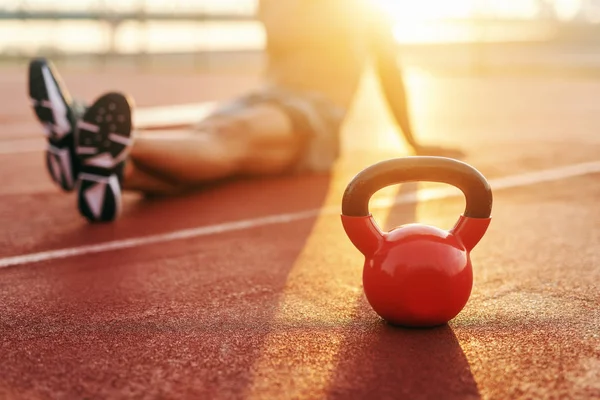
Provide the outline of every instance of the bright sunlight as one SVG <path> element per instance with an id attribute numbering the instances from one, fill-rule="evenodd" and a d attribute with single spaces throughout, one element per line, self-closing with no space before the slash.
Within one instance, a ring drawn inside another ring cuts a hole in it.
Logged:
<path id="1" fill-rule="evenodd" d="M 534 18 L 544 12 L 544 6 L 550 4 L 545 0 L 455 0 L 451 1 L 443 0 L 424 0 L 417 2 L 413 0 L 370 0 L 394 21 L 394 35 L 398 42 L 405 43 L 420 43 L 445 41 L 464 42 L 476 40 L 480 33 L 476 25 L 468 23 L 474 21 L 474 17 L 500 17 L 520 20 Z M 563 0 L 563 3 L 579 4 L 579 0 Z M 494 39 L 488 35 L 488 39 Z"/>
<path id="2" fill-rule="evenodd" d="M 474 8 L 474 1 L 470 0 L 455 0 L 451 1 L 443 0 L 430 0 L 417 2 L 410 0 L 370 0 L 373 2 L 396 21 L 405 21 L 424 20 L 460 17 L 466 17 L 470 15 Z"/>

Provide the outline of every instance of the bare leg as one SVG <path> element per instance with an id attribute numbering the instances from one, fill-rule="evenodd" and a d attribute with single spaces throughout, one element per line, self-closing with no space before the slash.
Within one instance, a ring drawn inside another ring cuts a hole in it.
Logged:
<path id="1" fill-rule="evenodd" d="M 125 166 L 123 189 L 128 190 L 141 192 L 148 195 L 156 195 L 160 196 L 169 195 L 175 195 L 183 193 L 188 189 L 183 186 L 173 183 L 167 180 L 140 169 L 133 161 L 129 161 Z"/>
<path id="2" fill-rule="evenodd" d="M 233 115 L 212 117 L 204 121 L 194 130 L 189 130 L 143 133 L 136 137 L 130 156 L 136 166 L 157 178 L 176 187 L 198 184 L 237 175 L 265 175 L 281 173 L 295 161 L 301 148 L 301 137 L 293 131 L 288 116 L 277 107 L 269 105 L 256 105 Z M 125 175 L 125 187 L 135 187 L 139 190 L 144 190 L 144 184 L 131 184 L 127 181 L 135 178 L 135 171 Z"/>

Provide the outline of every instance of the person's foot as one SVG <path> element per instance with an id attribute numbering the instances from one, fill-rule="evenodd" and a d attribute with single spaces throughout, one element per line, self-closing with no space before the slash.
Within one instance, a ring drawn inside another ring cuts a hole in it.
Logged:
<path id="1" fill-rule="evenodd" d="M 59 75 L 51 62 L 42 58 L 38 58 L 31 61 L 29 65 L 29 93 L 34 111 L 38 119 L 44 127 L 48 141 L 46 153 L 46 165 L 52 179 L 65 191 L 70 191 L 74 189 L 79 170 L 79 166 L 74 151 L 74 127 L 77 116 L 71 97 L 63 84 Z"/>
<path id="2" fill-rule="evenodd" d="M 415 155 L 422 156 L 434 156 L 452 158 L 461 160 L 465 157 L 465 153 L 459 149 L 436 146 L 418 145 L 413 148 Z"/>
<path id="3" fill-rule="evenodd" d="M 81 167 L 80 168 L 78 191 L 78 207 L 81 214 L 92 222 L 115 220 L 120 213 L 122 200 L 121 183 L 124 165 L 132 144 L 131 130 L 132 130 L 131 106 L 128 98 L 119 93 L 107 93 L 99 98 L 88 108 L 83 117 L 77 124 L 78 129 L 75 147 Z"/>

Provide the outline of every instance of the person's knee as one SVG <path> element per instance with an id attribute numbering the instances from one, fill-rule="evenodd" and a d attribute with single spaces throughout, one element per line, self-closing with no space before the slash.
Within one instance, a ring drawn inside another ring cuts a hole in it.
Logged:
<path id="1" fill-rule="evenodd" d="M 211 117 L 198 126 L 198 136 L 199 146 L 207 146 L 197 150 L 204 157 L 210 157 L 211 163 L 226 175 L 239 175 L 275 174 L 280 173 L 288 169 L 297 155 L 299 146 L 298 140 L 285 123 L 276 124 L 257 117 L 271 118 L 271 114 L 248 111 L 237 115 L 228 115 Z M 197 180 L 202 175 L 202 171 L 187 171 L 181 178 L 186 182 Z"/>
<path id="2" fill-rule="evenodd" d="M 280 174 L 286 172 L 297 158 L 301 145 L 298 135 L 294 134 L 286 124 L 271 124 L 264 121 L 258 121 L 254 118 L 240 117 L 232 119 L 222 126 L 218 132 L 222 139 L 224 151 L 232 151 L 227 161 L 233 163 L 233 167 L 244 175 L 267 175 Z"/>
<path id="3" fill-rule="evenodd" d="M 190 137 L 189 145 L 185 150 L 185 156 L 181 158 L 180 168 L 174 168 L 172 178 L 177 185 L 192 185 L 204 182 L 208 176 L 216 178 L 224 178 L 241 172 L 244 161 L 248 156 L 250 147 L 245 134 L 245 124 L 237 119 L 220 120 L 211 120 L 198 127 L 198 131 Z M 184 159 L 189 161 L 183 163 Z"/>

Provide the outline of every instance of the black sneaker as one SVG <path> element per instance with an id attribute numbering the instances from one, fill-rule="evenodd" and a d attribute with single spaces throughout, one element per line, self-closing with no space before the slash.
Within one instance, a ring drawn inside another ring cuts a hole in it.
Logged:
<path id="1" fill-rule="evenodd" d="M 114 221 L 120 213 L 122 200 L 121 186 L 124 164 L 131 148 L 132 141 L 131 132 L 132 128 L 131 107 L 129 100 L 123 95 L 119 93 L 107 93 L 99 98 L 94 104 L 90 106 L 77 124 L 77 133 L 75 147 L 80 166 L 78 193 L 78 206 L 80 213 L 90 221 Z"/>
<path id="2" fill-rule="evenodd" d="M 39 58 L 31 61 L 29 65 L 29 93 L 35 113 L 38 119 L 44 126 L 48 141 L 46 155 L 46 165 L 52 179 L 65 191 L 70 191 L 74 189 L 76 183 L 79 170 L 78 162 L 74 152 L 74 128 L 78 113 L 81 107 L 76 107 L 53 64 L 45 59 Z"/>

